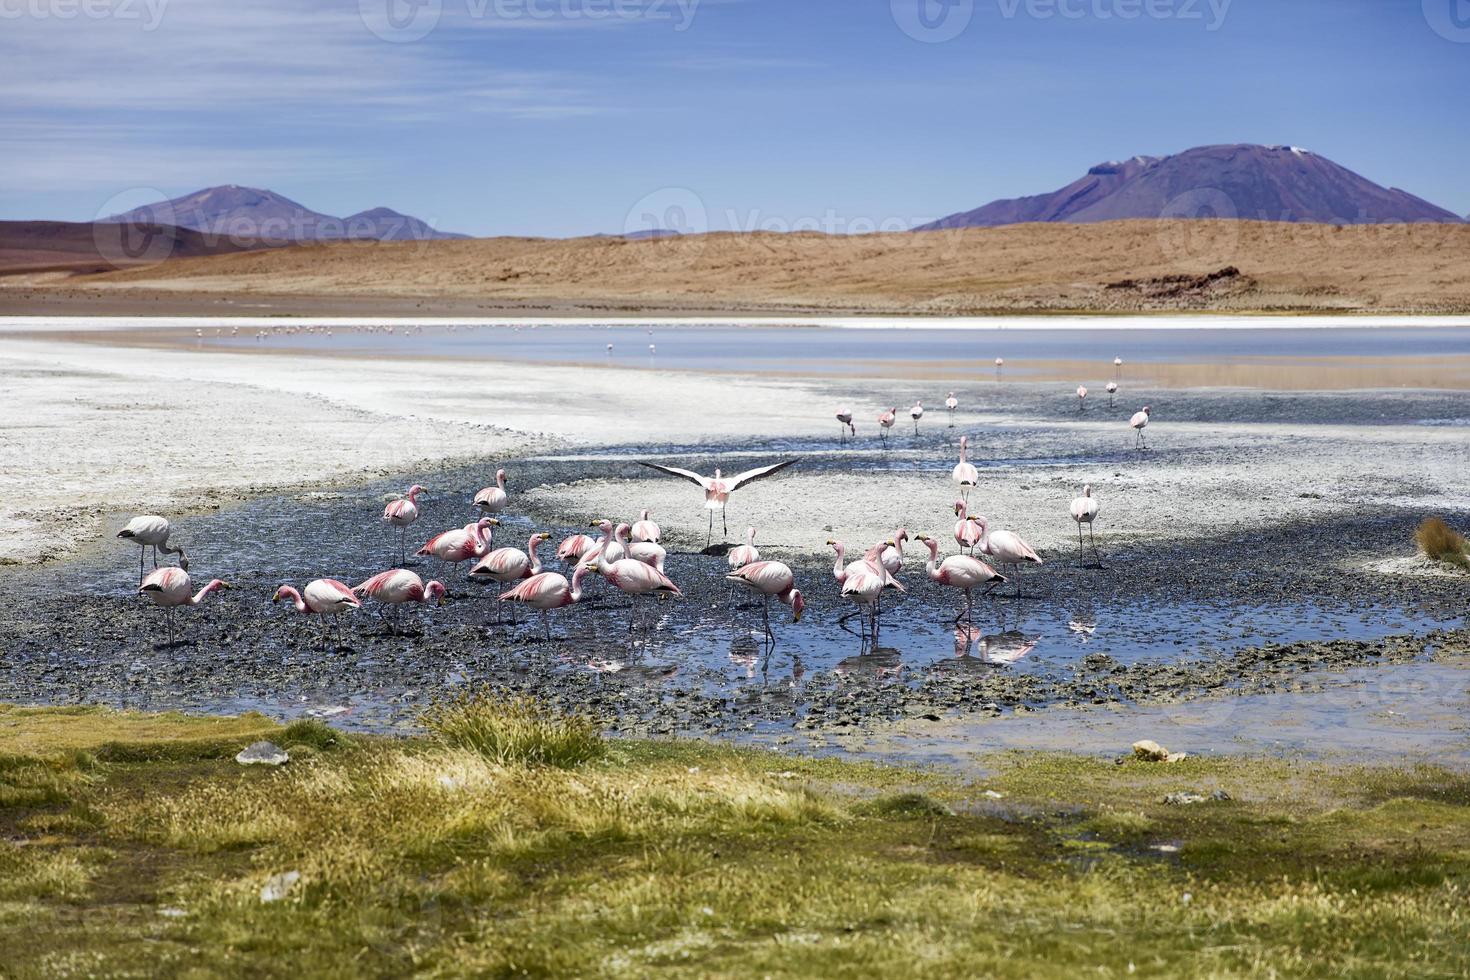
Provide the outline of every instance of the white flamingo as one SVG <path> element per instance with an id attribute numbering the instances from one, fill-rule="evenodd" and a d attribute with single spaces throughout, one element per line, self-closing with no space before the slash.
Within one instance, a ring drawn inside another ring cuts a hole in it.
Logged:
<path id="1" fill-rule="evenodd" d="M 1021 598 L 1020 576 L 1019 572 L 1021 563 L 1032 563 L 1042 565 L 1043 561 L 1030 545 L 1013 532 L 1002 530 L 992 532 L 986 519 L 982 516 L 975 516 L 970 519 L 979 526 L 981 533 L 980 550 L 994 559 L 1003 568 L 1014 568 L 1017 588 L 1016 597 Z"/>
<path id="2" fill-rule="evenodd" d="M 946 557 L 942 563 L 938 563 L 938 541 L 922 532 L 916 538 L 929 549 L 929 557 L 926 567 L 926 573 L 931 580 L 963 591 L 966 599 L 964 618 L 970 622 L 972 614 L 972 589 L 984 585 L 988 590 L 1006 580 L 988 565 L 968 555 L 957 555 Z"/>
<path id="3" fill-rule="evenodd" d="M 152 547 L 154 568 L 158 568 L 158 553 L 179 555 L 179 566 L 185 570 L 189 567 L 187 557 L 183 548 L 178 546 L 171 548 L 168 544 L 168 539 L 171 533 L 171 525 L 167 519 L 156 515 L 143 515 L 132 518 L 124 528 L 117 533 L 117 537 L 140 545 L 140 585 L 144 577 L 144 562 L 148 547 Z"/>
<path id="4" fill-rule="evenodd" d="M 910 410 L 910 414 L 914 424 L 914 435 L 918 436 L 918 424 L 924 414 L 924 409 L 921 401 L 918 400 Z"/>
<path id="5" fill-rule="evenodd" d="M 165 609 L 167 628 L 167 646 L 174 646 L 173 611 L 178 606 L 198 606 L 213 592 L 229 588 L 228 584 L 218 579 L 212 580 L 196 593 L 191 594 L 192 582 L 188 573 L 180 567 L 165 567 L 149 572 L 139 587 L 139 594 L 146 596 L 157 606 Z"/>
<path id="6" fill-rule="evenodd" d="M 1147 449 L 1146 440 L 1144 431 L 1150 420 L 1150 408 L 1146 405 L 1142 410 L 1132 416 L 1129 425 L 1137 432 L 1136 447 L 1143 450 Z"/>
<path id="7" fill-rule="evenodd" d="M 1101 560 L 1097 550 L 1093 528 L 1094 523 L 1099 510 L 1099 503 L 1092 495 L 1091 484 L 1084 486 L 1083 495 L 1073 499 L 1070 505 L 1070 513 L 1077 525 L 1079 544 L 1079 562 L 1083 554 L 1082 527 L 1084 523 L 1088 525 L 1088 532 L 1097 561 L 1101 566 Z"/>
<path id="8" fill-rule="evenodd" d="M 952 480 L 960 486 L 962 497 L 967 501 L 969 492 L 978 484 L 978 469 L 968 461 L 968 436 L 962 436 L 960 441 L 959 456 L 959 461 L 952 470 Z"/>
<path id="9" fill-rule="evenodd" d="M 1085 400 L 1089 390 L 1084 386 L 1078 386 L 1076 393 L 1078 400 L 1078 409 L 1079 413 L 1085 411 Z"/>
<path id="10" fill-rule="evenodd" d="M 756 532 L 756 528 L 752 526 L 747 528 L 746 543 L 731 549 L 727 557 L 727 563 L 731 569 L 737 569 L 760 560 L 760 554 L 754 543 Z"/>
<path id="11" fill-rule="evenodd" d="M 1105 389 L 1109 396 L 1109 409 L 1113 408 L 1115 396 L 1118 390 L 1118 383 L 1111 381 L 1106 384 Z"/>
<path id="12" fill-rule="evenodd" d="M 361 607 L 361 603 L 348 585 L 333 579 L 318 579 L 309 583 L 303 593 L 288 585 L 281 585 L 272 598 L 273 603 L 285 599 L 290 601 L 298 612 L 304 615 L 318 615 L 321 621 L 323 649 L 330 643 L 326 617 L 331 616 L 336 629 L 338 648 L 343 646 L 340 624 L 340 613 Z"/>
<path id="13" fill-rule="evenodd" d="M 853 414 L 850 409 L 843 407 L 838 410 L 835 416 L 840 425 L 840 444 L 845 444 L 849 436 L 849 430 L 852 436 L 855 440 L 855 427 L 853 424 Z"/>
<path id="14" fill-rule="evenodd" d="M 493 515 L 503 512 L 508 504 L 508 495 L 506 491 L 506 470 L 498 469 L 496 475 L 496 485 L 481 489 L 474 499 L 473 505 L 483 513 Z"/>
<path id="15" fill-rule="evenodd" d="M 723 477 L 721 469 L 717 469 L 711 478 L 685 469 L 648 462 L 641 462 L 642 465 L 660 472 L 687 480 L 702 488 L 705 496 L 705 507 L 709 513 L 709 525 L 707 533 L 707 549 L 712 538 L 713 514 L 717 511 L 721 513 L 724 533 L 728 537 L 727 504 L 732 494 L 746 485 L 771 476 L 797 463 L 800 459 L 790 459 L 782 462 L 748 470 L 729 478 Z"/>
<path id="16" fill-rule="evenodd" d="M 953 391 L 950 391 L 947 396 L 945 404 L 949 417 L 949 428 L 955 428 L 954 416 L 958 406 L 958 401 Z"/>

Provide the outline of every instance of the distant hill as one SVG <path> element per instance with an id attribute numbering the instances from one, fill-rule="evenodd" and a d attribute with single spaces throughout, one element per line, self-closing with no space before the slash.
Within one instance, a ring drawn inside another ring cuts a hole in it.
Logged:
<path id="1" fill-rule="evenodd" d="M 239 243 L 250 242 L 266 244 L 352 239 L 405 240 L 437 240 L 469 237 L 438 231 L 420 219 L 380 207 L 342 218 L 314 211 L 297 202 L 269 190 L 231 185 L 207 188 L 182 197 L 150 204 L 100 220 L 105 222 L 124 223 L 170 224 Z"/>
<path id="2" fill-rule="evenodd" d="M 954 214 L 915 229 L 921 231 L 1040 222 L 1084 223 L 1128 219 L 1185 218 L 1224 218 L 1333 224 L 1462 223 L 1460 216 L 1401 190 L 1383 187 L 1325 158 L 1298 147 L 1235 144 L 1201 147 L 1164 157 L 1141 156 L 1095 165 L 1082 178 L 1052 193 L 992 202 L 974 210 Z"/>
<path id="3" fill-rule="evenodd" d="M 213 239 L 193 230 L 144 222 L 125 224 L 60 222 L 54 221 L 0 221 L 0 274 L 52 272 L 62 271 L 81 274 L 147 265 L 169 258 L 184 258 L 226 254 L 243 250 L 242 246 L 220 239 Z"/>

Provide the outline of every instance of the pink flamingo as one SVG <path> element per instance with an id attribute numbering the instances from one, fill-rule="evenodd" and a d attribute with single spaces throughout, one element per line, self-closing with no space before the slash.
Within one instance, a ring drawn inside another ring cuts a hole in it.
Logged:
<path id="1" fill-rule="evenodd" d="M 600 529 L 601 533 L 590 549 L 584 552 L 579 560 L 579 564 L 586 566 L 598 561 L 604 566 L 628 557 L 627 548 L 618 538 L 617 527 L 611 520 L 595 520 L 589 525 Z"/>
<path id="2" fill-rule="evenodd" d="M 570 564 L 580 561 L 583 555 L 597 546 L 596 540 L 584 534 L 579 533 L 566 538 L 559 544 L 556 552 L 559 559 Z"/>
<path id="3" fill-rule="evenodd" d="M 961 547 L 966 548 L 969 554 L 973 555 L 976 547 L 981 542 L 982 534 L 978 526 L 968 515 L 967 503 L 962 499 L 954 503 L 954 511 L 959 519 L 954 529 L 954 538 Z"/>
<path id="4" fill-rule="evenodd" d="M 887 433 L 896 423 L 896 417 L 897 408 L 895 406 L 883 413 L 878 418 L 878 423 L 880 427 L 880 436 L 886 448 L 887 440 Z"/>
<path id="5" fill-rule="evenodd" d="M 168 539 L 171 533 L 171 525 L 167 519 L 156 515 L 144 515 L 132 518 L 124 528 L 117 533 L 116 537 L 131 541 L 140 546 L 140 585 L 144 577 L 144 562 L 148 547 L 153 547 L 154 569 L 158 567 L 158 553 L 179 555 L 179 567 L 187 570 L 189 566 L 187 557 L 182 547 L 169 548 Z"/>
<path id="6" fill-rule="evenodd" d="M 852 436 L 855 440 L 855 428 L 853 424 L 853 414 L 850 409 L 843 407 L 838 410 L 835 416 L 840 425 L 840 444 L 845 444 L 848 439 L 849 430 Z"/>
<path id="7" fill-rule="evenodd" d="M 1129 424 L 1137 432 L 1136 446 L 1143 451 L 1147 449 L 1144 431 L 1150 420 L 1150 408 L 1146 405 L 1141 411 L 1133 415 Z"/>
<path id="8" fill-rule="evenodd" d="M 416 553 L 416 557 L 434 557 L 451 565 L 454 577 L 458 577 L 461 562 L 484 557 L 489 551 L 493 538 L 491 527 L 500 525 L 496 518 L 484 517 L 464 527 L 442 533 L 431 539 Z"/>
<path id="9" fill-rule="evenodd" d="M 1111 381 L 1106 384 L 1105 389 L 1109 396 L 1109 407 L 1111 410 L 1114 406 L 1114 399 L 1119 387 L 1116 382 Z"/>
<path id="10" fill-rule="evenodd" d="M 975 516 L 970 519 L 979 526 L 982 534 L 980 550 L 996 560 L 1003 568 L 1014 568 L 1017 588 L 1016 597 L 1021 598 L 1020 577 L 1020 565 L 1027 562 L 1042 565 L 1043 561 L 1030 545 L 1013 532 L 1003 530 L 991 532 L 987 519 L 982 516 Z"/>
<path id="11" fill-rule="evenodd" d="M 361 609 L 361 603 L 348 585 L 333 579 L 318 579 L 309 583 L 303 593 L 288 585 L 281 585 L 272 598 L 272 603 L 288 598 L 299 613 L 306 615 L 317 615 L 321 618 L 323 648 L 328 642 L 327 616 L 332 617 L 336 630 L 338 648 L 343 646 L 340 628 L 340 614 L 350 609 Z"/>
<path id="12" fill-rule="evenodd" d="M 635 598 L 651 595 L 669 595 L 677 597 L 683 595 L 675 584 L 663 573 L 649 565 L 633 559 L 626 558 L 603 566 L 596 560 L 587 566 L 589 571 L 600 573 L 607 582 L 625 594 Z M 629 631 L 633 630 L 636 617 L 637 605 L 636 600 L 630 612 Z"/>
<path id="13" fill-rule="evenodd" d="M 623 548 L 628 558 L 642 562 L 663 573 L 667 552 L 658 544 L 651 541 L 630 542 L 630 525 L 620 522 L 614 530 L 614 541 Z"/>
<path id="14" fill-rule="evenodd" d="M 916 400 L 915 404 L 910 410 L 910 414 L 914 424 L 914 435 L 918 436 L 918 424 L 924 414 L 924 409 L 921 401 Z"/>
<path id="15" fill-rule="evenodd" d="M 419 519 L 418 496 L 426 491 L 416 483 L 408 491 L 403 499 L 390 502 L 384 509 L 382 519 L 391 526 L 399 528 L 400 534 L 400 565 L 406 562 L 406 544 L 405 537 L 407 527 Z"/>
<path id="16" fill-rule="evenodd" d="M 962 436 L 960 442 L 959 461 L 952 470 L 952 480 L 960 486 L 963 499 L 967 501 L 969 492 L 978 484 L 978 470 L 967 458 L 969 442 L 967 436 Z"/>
<path id="17" fill-rule="evenodd" d="M 858 615 L 863 605 L 870 606 L 874 614 L 873 634 L 876 639 L 878 602 L 883 590 L 891 588 L 901 592 L 906 591 L 900 582 L 889 573 L 882 563 L 882 555 L 887 548 L 896 548 L 897 543 L 891 540 L 883 542 L 865 552 L 862 558 L 844 564 L 845 546 L 841 541 L 830 540 L 826 543 L 834 549 L 836 557 L 833 569 L 834 579 L 843 585 L 842 594 L 846 597 L 856 596 L 859 603 Z M 876 579 L 878 584 L 876 591 L 869 579 Z M 851 613 L 843 619 L 851 618 Z"/>
<path id="18" fill-rule="evenodd" d="M 228 584 L 218 579 L 212 580 L 197 592 L 191 595 L 192 583 L 190 576 L 184 569 L 177 567 L 166 567 L 149 572 L 139 587 L 139 594 L 146 596 L 157 606 L 165 609 L 167 628 L 167 646 L 172 647 L 174 643 L 173 622 L 173 609 L 180 606 L 198 606 L 213 592 L 228 588 Z"/>
<path id="19" fill-rule="evenodd" d="M 953 391 L 950 391 L 946 399 L 945 406 L 949 416 L 949 428 L 955 428 L 954 416 L 958 406 L 958 401 Z"/>
<path id="20" fill-rule="evenodd" d="M 644 466 L 666 474 L 683 478 L 701 487 L 705 495 L 705 507 L 709 513 L 709 527 L 707 533 L 707 549 L 712 538 L 713 513 L 718 510 L 722 515 L 722 525 L 725 536 L 728 537 L 727 506 L 730 496 L 739 489 L 749 484 L 773 475 L 797 463 L 800 459 L 793 459 L 745 471 L 729 479 L 724 478 L 720 469 L 716 469 L 712 478 L 688 470 L 647 462 L 640 462 Z"/>
<path id="21" fill-rule="evenodd" d="M 388 624 L 390 633 L 396 633 L 396 622 L 390 622 L 385 615 L 389 608 L 396 610 L 399 606 L 409 603 L 427 604 L 433 602 L 442 607 L 447 601 L 447 590 L 441 582 L 433 580 L 425 584 L 415 572 L 402 569 L 380 572 L 351 589 L 354 593 L 368 596 L 383 605 L 379 615 Z"/>
<path id="22" fill-rule="evenodd" d="M 903 546 L 910 536 L 907 528 L 898 528 L 890 542 L 885 542 L 880 554 L 880 563 L 889 574 L 895 576 L 901 573 L 904 555 Z"/>
<path id="23" fill-rule="evenodd" d="M 727 563 L 731 569 L 737 569 L 760 560 L 760 555 L 754 543 L 756 532 L 756 528 L 752 526 L 747 529 L 746 544 L 732 548 L 727 557 Z"/>
<path id="24" fill-rule="evenodd" d="M 658 524 L 650 520 L 650 513 L 649 509 L 643 509 L 639 521 L 634 522 L 631 528 L 631 540 L 636 543 L 649 542 L 656 544 L 661 544 L 661 529 Z"/>
<path id="25" fill-rule="evenodd" d="M 1078 386 L 1076 393 L 1078 400 L 1078 408 L 1079 414 L 1085 410 L 1085 401 L 1088 391 L 1085 386 Z"/>
<path id="26" fill-rule="evenodd" d="M 963 591 L 966 599 L 964 618 L 967 622 L 972 620 L 972 590 L 977 586 L 986 585 L 988 590 L 1005 581 L 1004 577 L 995 572 L 990 566 L 968 555 L 948 556 L 942 564 L 938 564 L 938 541 L 925 534 L 919 534 L 917 539 L 926 545 L 930 554 L 926 567 L 927 575 L 931 580 Z"/>
<path id="27" fill-rule="evenodd" d="M 795 588 L 794 576 L 790 568 L 783 563 L 774 561 L 756 561 L 745 565 L 727 574 L 727 581 L 738 584 L 764 597 L 764 625 L 766 636 L 774 641 L 769 622 L 770 600 L 774 598 L 793 609 L 793 623 L 800 623 L 805 604 L 801 592 Z"/>
<path id="28" fill-rule="evenodd" d="M 505 469 L 498 469 L 496 475 L 496 485 L 480 490 L 474 499 L 473 505 L 483 513 L 492 515 L 502 512 L 508 504 L 508 496 L 505 489 L 506 483 L 506 473 Z"/>
<path id="29" fill-rule="evenodd" d="M 546 640 L 550 641 L 549 610 L 568 607 L 581 601 L 583 594 L 583 580 L 590 570 L 587 566 L 579 566 L 575 571 L 570 582 L 563 575 L 553 572 L 543 572 L 535 575 L 498 597 L 499 602 L 519 603 L 541 612 Z"/>
<path id="30" fill-rule="evenodd" d="M 537 552 L 540 545 L 550 539 L 551 535 L 543 531 L 530 535 L 525 552 L 509 547 L 495 550 L 483 556 L 468 574 L 471 579 L 488 579 L 497 582 L 497 602 L 505 584 L 533 577 L 543 571 Z M 497 622 L 500 621 L 500 606 L 497 604 Z"/>

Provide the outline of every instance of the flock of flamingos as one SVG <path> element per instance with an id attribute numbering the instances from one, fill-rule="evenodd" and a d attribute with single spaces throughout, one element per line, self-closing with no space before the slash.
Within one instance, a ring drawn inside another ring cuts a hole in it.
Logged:
<path id="1" fill-rule="evenodd" d="M 628 630 L 636 629 L 641 599 L 682 595 L 676 584 L 666 575 L 662 531 L 645 509 L 637 522 L 593 521 L 598 537 L 575 533 L 559 543 L 555 553 L 571 576 L 543 569 L 538 550 L 553 537 L 545 532 L 531 533 L 525 549 L 492 547 L 493 531 L 510 502 L 503 468 L 493 484 L 475 495 L 472 505 L 483 515 L 470 524 L 433 536 L 415 555 L 440 560 L 458 578 L 463 562 L 474 561 L 468 578 L 497 585 L 497 622 L 504 603 L 517 604 L 542 612 L 544 638 L 550 639 L 549 612 L 581 602 L 589 575 L 597 575 L 609 586 L 633 598 Z M 969 439 L 962 435 L 951 479 L 958 486 L 953 537 L 962 552 L 939 559 L 940 541 L 922 532 L 913 538 L 929 550 L 926 572 L 930 580 L 962 592 L 966 603 L 955 619 L 970 621 L 974 589 L 991 590 L 1008 580 L 995 566 L 1016 576 L 1016 597 L 1021 597 L 1019 573 L 1022 564 L 1043 564 L 1039 554 L 1014 531 L 992 529 L 986 518 L 969 512 L 969 493 L 979 482 L 978 470 L 968 459 Z M 271 601 L 289 600 L 300 614 L 320 617 L 323 646 L 331 642 L 328 617 L 342 647 L 340 614 L 362 608 L 362 598 L 374 600 L 389 630 L 396 633 L 398 609 L 409 604 L 444 604 L 449 591 L 440 580 L 427 581 L 406 568 L 396 566 L 353 586 L 328 578 L 313 580 L 302 590 L 282 584 Z M 195 592 L 184 547 L 169 545 L 172 527 L 164 516 L 135 516 L 116 536 L 140 546 L 140 593 L 165 611 L 168 647 L 175 645 L 173 615 L 177 607 L 198 605 L 229 584 L 215 578 Z M 864 629 L 877 641 L 880 599 L 887 590 L 905 591 L 897 577 L 903 566 L 908 529 L 901 529 L 848 562 L 843 542 L 828 540 L 836 555 L 833 574 L 843 597 L 857 604 L 856 616 L 866 614 Z M 754 543 L 756 528 L 750 527 L 744 543 L 727 551 L 728 581 L 762 598 L 765 634 L 771 640 L 770 604 L 773 599 L 791 608 L 794 622 L 799 622 L 806 604 L 788 564 L 762 559 Z M 728 538 L 726 511 L 730 496 L 742 487 L 780 472 L 800 461 L 792 459 L 725 477 L 718 468 L 712 476 L 650 462 L 640 465 L 693 482 L 702 490 L 709 518 L 707 548 L 712 535 L 714 513 L 719 512 Z M 407 529 L 419 520 L 420 485 L 385 506 L 381 521 L 399 532 L 399 566 L 406 565 Z M 1089 486 L 1069 505 L 1077 527 L 1079 555 L 1084 553 L 1082 529 L 1086 524 L 1095 559 L 1101 563 L 1092 529 L 1100 507 Z M 1128 422 L 1142 451 L 1150 409 L 1145 407 Z M 844 408 L 836 413 L 844 441 L 856 435 L 852 412 Z M 896 407 L 876 419 L 883 441 L 897 419 Z M 909 411 L 917 432 L 924 410 L 920 401 Z M 952 391 L 946 401 L 951 429 L 958 404 Z M 159 555 L 177 555 L 178 566 L 159 567 Z M 152 548 L 154 569 L 145 573 L 147 551 Z M 1080 406 L 1087 389 L 1077 389 Z"/>

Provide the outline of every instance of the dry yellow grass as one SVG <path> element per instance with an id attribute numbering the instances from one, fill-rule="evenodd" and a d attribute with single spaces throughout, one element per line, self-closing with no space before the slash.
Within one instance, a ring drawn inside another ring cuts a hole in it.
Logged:
<path id="1" fill-rule="evenodd" d="M 416 243 L 344 243 L 172 261 L 156 267 L 26 283 L 0 289 L 0 310 L 14 305 L 18 297 L 155 297 L 268 296 L 286 299 L 413 300 L 413 309 L 537 309 L 551 311 L 706 311 L 965 314 L 996 311 L 1137 310 L 1303 311 L 1308 310 L 1451 312 L 1470 310 L 1470 225 L 1335 226 L 1233 221 L 1127 221 L 1087 225 L 1042 224 L 911 234 L 832 236 L 817 234 L 720 234 L 640 241 L 606 238 L 563 240 L 508 238 Z M 1204 276 L 1232 265 L 1241 275 L 1191 286 L 1156 281 L 1173 276 Z M 1136 285 L 1108 288 L 1129 279 Z"/>

